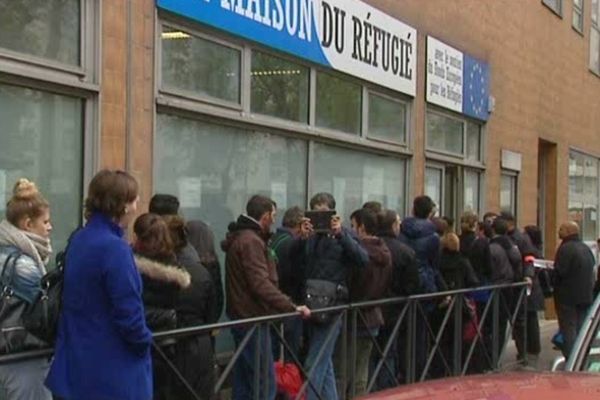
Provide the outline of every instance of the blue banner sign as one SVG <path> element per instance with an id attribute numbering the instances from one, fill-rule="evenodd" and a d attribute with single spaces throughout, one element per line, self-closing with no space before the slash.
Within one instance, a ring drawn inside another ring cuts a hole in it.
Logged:
<path id="1" fill-rule="evenodd" d="M 358 0 L 157 0 L 157 6 L 165 10 L 312 62 L 340 71 L 394 90 L 414 96 L 416 91 L 416 73 L 417 33 L 415 29 Z"/>

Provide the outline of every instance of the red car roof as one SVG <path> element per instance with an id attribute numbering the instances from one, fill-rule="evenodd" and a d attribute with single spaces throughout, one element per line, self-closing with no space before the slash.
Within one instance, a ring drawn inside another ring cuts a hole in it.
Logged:
<path id="1" fill-rule="evenodd" d="M 509 373 L 469 376 L 436 380 L 421 383 L 402 386 L 397 388 L 371 394 L 360 398 L 366 400 L 508 400 L 600 400 L 600 374 L 586 373 L 543 373 L 519 372 L 517 373 Z"/>

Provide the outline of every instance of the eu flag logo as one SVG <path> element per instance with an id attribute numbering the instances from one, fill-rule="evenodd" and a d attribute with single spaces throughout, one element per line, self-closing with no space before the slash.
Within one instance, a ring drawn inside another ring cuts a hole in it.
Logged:
<path id="1" fill-rule="evenodd" d="M 463 113 L 469 116 L 482 120 L 487 120 L 489 115 L 488 110 L 489 86 L 489 65 L 474 58 L 464 53 L 463 76 Z"/>

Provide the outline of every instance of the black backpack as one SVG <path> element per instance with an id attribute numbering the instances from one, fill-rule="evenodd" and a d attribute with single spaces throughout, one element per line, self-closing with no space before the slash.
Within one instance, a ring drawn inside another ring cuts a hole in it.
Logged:
<path id="1" fill-rule="evenodd" d="M 64 278 L 64 270 L 66 263 L 66 256 L 72 237 L 80 229 L 76 229 L 69 237 L 66 248 L 56 255 L 56 268 L 44 275 L 41 280 L 40 289 L 40 293 L 34 302 L 29 305 L 22 315 L 23 323 L 28 332 L 52 346 L 54 346 L 56 339 L 58 327 L 58 323 L 61 310 Z"/>

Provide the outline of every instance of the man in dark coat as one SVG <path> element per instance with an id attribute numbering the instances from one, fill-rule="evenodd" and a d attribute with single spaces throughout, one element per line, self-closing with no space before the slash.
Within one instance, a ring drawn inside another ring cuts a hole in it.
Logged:
<path id="1" fill-rule="evenodd" d="M 508 230 L 507 235 L 518 248 L 521 254 L 523 269 L 523 277 L 532 287 L 528 300 L 526 310 L 522 307 L 520 308 L 514 325 L 513 336 L 517 350 L 517 360 L 524 361 L 524 353 L 528 352 L 528 365 L 537 366 L 537 358 L 541 350 L 541 343 L 539 323 L 537 314 L 540 301 L 541 289 L 539 281 L 534 271 L 533 262 L 538 254 L 528 235 L 524 234 L 517 228 L 515 219 L 512 213 L 506 212 L 502 212 L 499 217 L 507 221 Z M 527 335 L 525 335 L 525 325 L 527 325 Z M 541 301 L 543 308 L 543 295 Z M 534 294 L 537 298 L 532 298 Z"/>
<path id="2" fill-rule="evenodd" d="M 430 219 L 435 212 L 435 204 L 430 197 L 423 195 L 415 198 L 413 202 L 413 216 L 403 220 L 401 225 L 399 238 L 403 243 L 412 248 L 416 255 L 422 293 L 431 293 L 447 290 L 439 271 L 440 239 L 436 231 L 436 227 Z M 430 339 L 427 334 L 419 334 L 415 343 L 416 361 L 416 372 L 418 377 L 424 368 Z M 421 315 L 417 320 L 417 331 L 427 333 L 427 323 Z M 424 306 L 427 312 L 427 318 L 430 319 L 435 308 L 435 303 L 429 302 Z"/>
<path id="3" fill-rule="evenodd" d="M 417 260 L 414 250 L 409 247 L 398 239 L 400 231 L 401 221 L 397 212 L 393 210 L 383 210 L 379 216 L 379 236 L 386 244 L 390 251 L 392 260 L 392 282 L 386 297 L 403 297 L 419 293 L 421 289 Z M 395 341 L 391 345 L 386 361 L 387 367 L 383 367 L 378 374 L 374 390 L 381 390 L 397 385 L 394 378 L 406 376 L 405 363 L 408 342 L 405 322 L 403 323 Z M 404 303 L 389 306 L 383 308 L 384 318 L 384 324 L 377 339 L 380 347 L 385 349 Z M 379 352 L 374 352 L 371 362 L 372 371 L 381 359 Z"/>
<path id="4" fill-rule="evenodd" d="M 564 337 L 563 355 L 567 358 L 570 354 L 571 350 L 582 324 L 589 306 L 593 300 L 593 285 L 594 281 L 593 272 L 595 260 L 590 248 L 579 238 L 579 226 L 573 221 L 562 224 L 559 229 L 559 236 L 562 241 L 556 253 L 554 267 L 554 291 L 560 330 Z"/>
<path id="5" fill-rule="evenodd" d="M 226 253 L 226 279 L 227 313 L 231 319 L 241 319 L 280 313 L 298 311 L 305 318 L 310 316 L 310 310 L 304 306 L 297 306 L 279 290 L 276 266 L 267 246 L 271 227 L 275 219 L 276 205 L 274 201 L 264 196 L 255 195 L 247 203 L 246 214 L 240 215 L 236 222 L 230 224 L 226 239 L 222 243 L 222 248 Z M 275 399 L 274 366 L 269 331 L 261 327 L 258 332 L 253 333 L 254 338 L 247 343 L 234 367 L 233 388 L 233 399 L 253 399 L 255 374 L 261 374 L 266 369 L 269 375 L 267 392 L 259 391 L 259 398 L 267 400 Z M 236 346 L 240 345 L 250 328 L 244 327 L 231 328 Z M 260 369 L 255 371 L 255 356 L 257 352 L 260 356 Z"/>
<path id="6" fill-rule="evenodd" d="M 446 288 L 440 277 L 439 268 L 440 244 L 440 239 L 436 231 L 436 226 L 430 219 L 434 212 L 435 204 L 428 196 L 417 196 L 413 202 L 413 216 L 403 220 L 401 225 L 399 238 L 403 243 L 412 248 L 416 255 L 421 283 L 421 291 L 424 293 L 432 293 L 445 290 Z"/>

